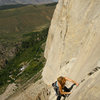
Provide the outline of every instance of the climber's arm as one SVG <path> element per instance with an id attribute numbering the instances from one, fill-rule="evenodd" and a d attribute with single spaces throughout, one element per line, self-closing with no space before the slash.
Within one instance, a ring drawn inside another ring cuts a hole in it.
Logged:
<path id="1" fill-rule="evenodd" d="M 58 83 L 60 94 L 64 95 L 67 94 L 71 94 L 71 92 L 66 92 L 62 91 L 62 88 L 59 82 Z"/>
<path id="2" fill-rule="evenodd" d="M 71 82 L 76 84 L 78 87 L 79 84 L 73 80 L 68 78 L 69 77 L 65 77 L 65 79 Z"/>

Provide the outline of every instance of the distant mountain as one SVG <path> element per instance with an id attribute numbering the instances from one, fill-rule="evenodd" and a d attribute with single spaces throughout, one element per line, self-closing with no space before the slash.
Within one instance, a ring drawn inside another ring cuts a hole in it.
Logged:
<path id="1" fill-rule="evenodd" d="M 0 5 L 5 5 L 12 4 L 16 4 L 18 3 L 14 0 L 0 0 Z"/>
<path id="2" fill-rule="evenodd" d="M 0 6 L 3 5 L 16 4 L 43 4 L 55 2 L 58 0 L 0 0 Z"/>

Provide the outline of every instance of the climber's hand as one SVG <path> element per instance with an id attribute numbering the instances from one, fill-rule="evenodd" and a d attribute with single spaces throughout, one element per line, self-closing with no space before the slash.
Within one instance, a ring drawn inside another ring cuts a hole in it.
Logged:
<path id="1" fill-rule="evenodd" d="M 76 82 L 76 86 L 79 86 L 78 82 L 77 84 Z"/>

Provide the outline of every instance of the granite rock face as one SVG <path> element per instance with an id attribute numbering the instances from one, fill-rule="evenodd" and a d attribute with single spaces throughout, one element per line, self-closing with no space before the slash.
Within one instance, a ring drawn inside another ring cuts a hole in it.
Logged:
<path id="1" fill-rule="evenodd" d="M 45 83 L 41 80 L 40 80 L 35 83 L 33 83 L 26 88 L 25 87 L 23 88 L 18 92 L 14 94 L 12 93 L 14 95 L 10 95 L 12 94 L 8 92 L 14 92 L 12 91 L 8 89 L 7 89 L 5 93 L 0 96 L 2 98 L 0 100 L 48 100 L 49 96 L 49 94 L 50 94 L 46 84 L 43 84 Z M 11 87 L 10 88 L 11 90 Z"/>
<path id="2" fill-rule="evenodd" d="M 55 10 L 49 31 L 49 32 L 46 44 L 45 53 L 45 57 L 47 61 L 42 74 L 43 75 L 43 79 L 46 84 L 50 84 L 56 80 L 58 76 L 62 75 L 70 78 L 80 83 L 79 87 L 75 88 L 74 88 L 72 93 L 69 97 L 68 99 L 71 100 L 100 100 L 100 76 L 100 27 L 100 11 L 99 13 L 100 7 L 100 0 L 59 0 Z M 53 97 L 55 93 L 51 93 L 50 100 L 57 100 Z M 69 83 L 68 86 L 70 85 Z"/>

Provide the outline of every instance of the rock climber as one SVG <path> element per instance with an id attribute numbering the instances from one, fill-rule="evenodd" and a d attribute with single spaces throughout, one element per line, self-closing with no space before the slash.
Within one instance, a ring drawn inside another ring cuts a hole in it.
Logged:
<path id="1" fill-rule="evenodd" d="M 56 91 L 57 99 L 58 100 L 60 100 L 62 96 L 65 97 L 70 95 L 72 93 L 70 92 L 74 85 L 78 86 L 79 84 L 71 79 L 70 79 L 67 77 L 66 77 L 61 76 L 56 79 L 58 80 L 51 85 L 53 86 L 55 91 Z M 69 81 L 73 83 L 73 85 L 69 88 L 68 89 L 65 85 L 66 81 Z"/>

